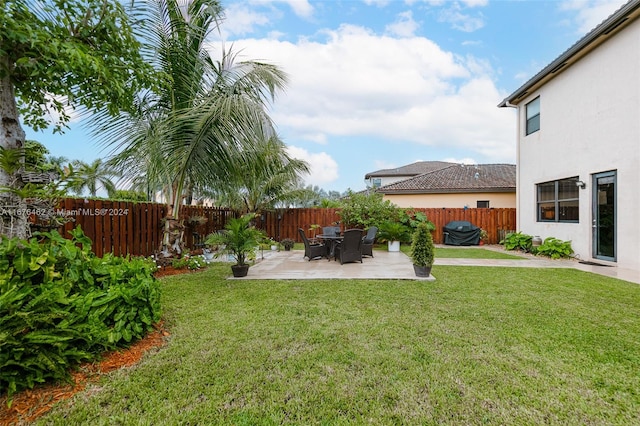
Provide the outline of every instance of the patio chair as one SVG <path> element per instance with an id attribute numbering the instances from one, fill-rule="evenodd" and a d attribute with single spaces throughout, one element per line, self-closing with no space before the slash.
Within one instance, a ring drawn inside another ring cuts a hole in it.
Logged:
<path id="1" fill-rule="evenodd" d="M 343 264 L 349 262 L 354 262 L 358 261 L 363 262 L 362 257 L 362 235 L 363 231 L 360 229 L 350 229 L 345 231 L 343 239 L 335 248 L 334 260 L 340 258 L 340 263 Z"/>
<path id="2" fill-rule="evenodd" d="M 335 236 L 339 236 L 340 234 L 340 227 L 329 226 L 321 228 L 323 229 L 323 235 Z"/>
<path id="3" fill-rule="evenodd" d="M 378 229 L 375 225 L 368 228 L 367 233 L 363 238 L 362 243 L 362 256 L 369 256 L 373 257 L 373 247 L 374 241 L 376 237 Z"/>
<path id="4" fill-rule="evenodd" d="M 307 257 L 310 262 L 313 259 L 325 257 L 328 258 L 328 249 L 325 244 L 317 243 L 312 244 L 308 239 L 303 229 L 299 228 L 298 230 L 305 247 L 305 252 L 303 258 Z"/>

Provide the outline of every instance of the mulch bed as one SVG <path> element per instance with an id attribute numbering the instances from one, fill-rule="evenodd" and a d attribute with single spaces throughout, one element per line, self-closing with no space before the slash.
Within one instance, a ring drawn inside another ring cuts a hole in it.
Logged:
<path id="1" fill-rule="evenodd" d="M 134 365 L 138 362 L 147 351 L 163 346 L 169 333 L 164 329 L 163 324 L 159 323 L 155 326 L 155 330 L 142 339 L 134 343 L 128 348 L 110 352 L 104 355 L 100 361 L 80 365 L 78 369 L 71 373 L 70 384 L 50 384 L 38 385 L 31 389 L 24 390 L 13 395 L 13 399 L 9 408 L 6 395 L 0 396 L 0 426 L 28 424 L 52 409 L 56 403 L 70 398 L 79 392 L 85 389 L 87 385 L 98 381 L 101 376 L 117 369 Z M 158 278 L 166 276 L 195 272 L 187 269 L 177 269 L 166 265 L 153 274 Z"/>

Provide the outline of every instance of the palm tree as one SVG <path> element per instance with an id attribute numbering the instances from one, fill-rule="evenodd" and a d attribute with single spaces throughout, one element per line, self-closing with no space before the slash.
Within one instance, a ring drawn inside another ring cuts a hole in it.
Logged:
<path id="1" fill-rule="evenodd" d="M 186 188 L 208 187 L 211 182 L 224 182 L 232 179 L 235 168 L 233 162 L 240 158 L 247 162 L 255 160 L 244 147 L 254 139 L 275 134 L 271 120 L 266 112 L 267 103 L 274 98 L 276 91 L 285 87 L 286 75 L 275 66 L 257 62 L 236 62 L 236 54 L 223 49 L 221 61 L 214 62 L 205 48 L 206 38 L 216 27 L 222 10 L 217 0 L 193 0 L 182 2 L 175 0 L 156 0 L 150 3 L 156 7 L 150 13 L 150 33 L 145 37 L 151 44 L 150 60 L 163 77 L 157 87 L 139 96 L 137 113 L 121 115 L 117 120 L 109 120 L 105 114 L 96 117 L 97 129 L 102 135 L 102 139 L 120 152 L 114 162 L 130 176 L 145 174 L 153 187 L 162 187 L 169 205 L 163 240 L 163 251 L 167 256 L 171 251 L 180 252 L 181 239 L 179 215 Z"/>
<path id="2" fill-rule="evenodd" d="M 107 193 L 110 197 L 116 190 L 115 185 L 111 179 L 116 176 L 116 172 L 110 169 L 106 163 L 103 163 L 102 159 L 96 159 L 90 164 L 77 160 L 73 162 L 74 171 L 70 178 L 69 189 L 76 193 L 77 195 L 81 195 L 86 188 L 91 196 L 96 198 L 97 192 L 100 187 L 107 191 Z"/>
<path id="3" fill-rule="evenodd" d="M 224 205 L 238 210 L 244 213 L 253 213 L 274 208 L 278 205 L 285 204 L 301 196 L 299 187 L 300 175 L 309 171 L 309 165 L 304 161 L 290 157 L 286 152 L 284 143 L 278 137 L 274 136 L 269 138 L 255 141 L 249 148 L 242 152 L 243 155 L 252 158 L 252 161 L 243 161 L 239 159 L 234 164 L 230 179 L 215 186 L 219 191 L 213 191 L 218 205 Z"/>

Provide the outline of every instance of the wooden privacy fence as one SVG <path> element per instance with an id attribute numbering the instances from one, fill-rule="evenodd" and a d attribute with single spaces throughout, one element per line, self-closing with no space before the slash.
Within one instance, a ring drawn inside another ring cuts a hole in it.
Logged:
<path id="1" fill-rule="evenodd" d="M 493 208 L 416 208 L 412 211 L 425 213 L 428 219 L 435 224 L 436 229 L 433 233 L 434 242 L 441 245 L 444 241 L 443 227 L 451 221 L 468 221 L 488 232 L 488 244 L 497 244 L 503 237 L 505 233 L 516 229 L 516 209 L 512 208 L 497 209 Z M 280 242 L 283 238 L 291 238 L 301 243 L 297 228 L 302 228 L 309 237 L 322 232 L 321 230 L 315 231 L 310 230 L 311 225 L 329 226 L 341 219 L 338 213 L 339 209 L 329 209 L 311 208 L 309 209 L 284 209 L 280 211 L 265 213 L 264 217 L 263 226 L 258 221 L 257 226 L 265 230 L 269 236 Z M 344 229 L 344 224 L 340 226 Z"/>
<path id="2" fill-rule="evenodd" d="M 80 225 L 83 231 L 93 242 L 93 251 L 98 257 L 109 252 L 115 255 L 123 255 L 148 256 L 158 251 L 162 240 L 163 220 L 167 212 L 166 204 L 123 202 L 104 200 L 89 200 L 68 198 L 63 200 L 57 209 L 57 213 L 71 220 L 65 224 L 61 232 L 66 237 L 70 237 L 68 231 Z M 192 224 L 185 219 L 185 230 L 184 235 L 186 247 L 193 247 L 194 241 L 194 232 L 202 236 L 223 228 L 228 219 L 233 213 L 229 209 L 191 206 L 182 206 L 180 216 L 184 219 L 196 216 L 204 217 L 208 220 L 202 224 Z"/>
<path id="3" fill-rule="evenodd" d="M 168 207 L 164 204 L 75 199 L 69 198 L 62 201 L 56 212 L 73 220 L 65 224 L 61 232 L 65 237 L 69 237 L 68 231 L 80 225 L 85 233 L 93 242 L 93 251 L 99 256 L 109 252 L 115 255 L 125 255 L 148 256 L 158 251 L 161 243 L 163 222 Z M 443 243 L 442 227 L 452 221 L 467 221 L 486 230 L 489 244 L 497 244 L 505 233 L 516 229 L 516 209 L 493 209 L 471 208 L 467 209 L 431 208 L 413 210 L 423 212 L 435 225 L 434 242 Z M 311 225 L 328 226 L 341 220 L 338 209 L 310 208 L 295 208 L 264 212 L 256 217 L 256 227 L 262 229 L 271 237 L 277 241 L 288 238 L 301 242 L 297 228 L 302 228 L 310 238 L 321 231 L 310 231 Z M 198 236 L 200 240 L 210 233 L 224 228 L 230 218 L 238 215 L 231 210 L 226 208 L 182 206 L 180 215 L 185 224 L 184 233 L 185 247 L 193 248 Z M 206 221 L 193 221 L 194 217 L 206 218 Z"/>

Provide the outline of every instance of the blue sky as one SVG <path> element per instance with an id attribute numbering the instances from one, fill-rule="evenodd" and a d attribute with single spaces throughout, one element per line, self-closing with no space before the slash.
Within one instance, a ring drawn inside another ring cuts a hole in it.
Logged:
<path id="1" fill-rule="evenodd" d="M 218 58 L 222 44 L 237 51 L 241 60 L 259 60 L 277 65 L 290 76 L 286 92 L 279 93 L 270 111 L 280 136 L 293 156 L 307 160 L 313 169 L 305 182 L 327 190 L 365 189 L 364 175 L 371 171 L 399 166 L 422 160 L 438 160 L 471 163 L 515 163 L 515 110 L 497 108 L 497 104 L 622 5 L 625 0 L 558 0 L 554 1 L 424 0 L 222 0 L 225 15 L 219 39 L 210 40 L 211 55 Z M 27 138 L 43 142 L 53 154 L 89 161 L 108 154 L 93 143 L 80 122 L 74 121 L 63 136 L 27 129 Z"/>

